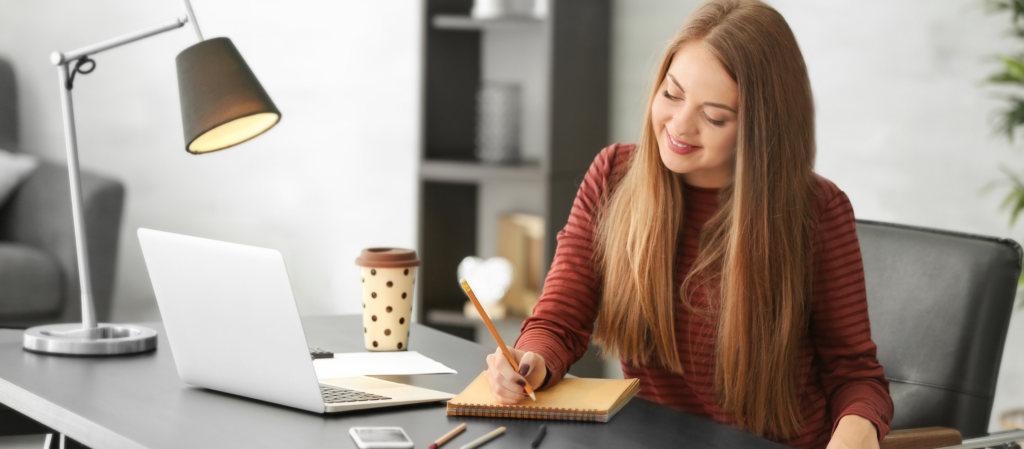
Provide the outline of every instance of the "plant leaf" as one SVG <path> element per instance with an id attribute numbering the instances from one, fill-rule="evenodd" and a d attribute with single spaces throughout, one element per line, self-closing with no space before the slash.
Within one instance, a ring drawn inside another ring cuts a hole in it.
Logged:
<path id="1" fill-rule="evenodd" d="M 1007 194 L 1003 201 L 1000 203 L 999 210 L 1008 211 L 1010 207 L 1014 202 L 1019 200 L 1019 195 L 1016 189 L 1011 189 Z"/>
<path id="2" fill-rule="evenodd" d="M 1014 139 L 1014 129 L 1023 124 L 1024 124 L 1024 99 L 1017 97 L 1012 97 L 1007 100 L 1010 102 L 1010 107 L 1004 111 L 1002 116 L 997 126 L 997 132 L 1005 133 L 1011 143 Z"/>
<path id="3" fill-rule="evenodd" d="M 993 84 L 1019 84 L 1024 85 L 1024 79 L 1014 77 L 1008 73 L 1004 72 L 989 76 L 986 81 Z"/>
<path id="4" fill-rule="evenodd" d="M 1010 170 L 1005 167 L 1000 167 L 1000 170 L 1004 173 L 1011 184 L 1011 189 L 998 208 L 1002 210 L 1010 209 L 1010 227 L 1014 226 L 1022 211 L 1024 211 L 1024 181 Z"/>
<path id="5" fill-rule="evenodd" d="M 1008 75 L 1014 79 L 1024 79 L 1024 66 L 1020 61 L 1004 56 L 998 56 L 1003 63 L 1006 69 L 1005 75 Z"/>
<path id="6" fill-rule="evenodd" d="M 999 206 L 999 210 L 1006 210 L 1016 197 L 1016 190 L 1011 190 L 1006 196 Z"/>

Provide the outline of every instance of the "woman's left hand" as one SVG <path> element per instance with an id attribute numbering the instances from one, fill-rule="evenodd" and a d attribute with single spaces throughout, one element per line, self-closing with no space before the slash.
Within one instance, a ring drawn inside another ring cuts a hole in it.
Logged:
<path id="1" fill-rule="evenodd" d="M 826 449 L 878 449 L 879 447 L 877 430 L 872 422 L 858 415 L 845 415 L 840 421 Z"/>

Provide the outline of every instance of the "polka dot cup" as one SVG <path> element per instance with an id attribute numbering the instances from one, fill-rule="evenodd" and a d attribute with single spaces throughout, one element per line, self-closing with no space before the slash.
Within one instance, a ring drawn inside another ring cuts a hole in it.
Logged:
<path id="1" fill-rule="evenodd" d="M 364 339 L 366 349 L 370 351 L 399 351 L 408 349 L 410 324 L 415 283 L 416 267 L 419 263 L 414 251 L 389 248 L 371 248 L 364 251 L 357 263 L 360 267 L 361 277 Z M 382 256 L 391 258 L 382 260 Z"/>

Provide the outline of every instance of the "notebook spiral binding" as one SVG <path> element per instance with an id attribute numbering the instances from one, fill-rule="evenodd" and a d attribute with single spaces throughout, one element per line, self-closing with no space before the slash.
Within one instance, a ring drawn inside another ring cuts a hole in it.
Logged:
<path id="1" fill-rule="evenodd" d="M 448 402 L 447 415 L 518 418 L 527 419 L 551 419 L 575 421 L 600 421 L 597 409 L 576 409 L 511 405 L 455 404 Z"/>

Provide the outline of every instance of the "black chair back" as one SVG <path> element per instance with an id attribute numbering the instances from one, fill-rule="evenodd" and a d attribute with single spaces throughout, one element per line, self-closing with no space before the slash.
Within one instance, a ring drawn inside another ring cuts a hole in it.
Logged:
<path id="1" fill-rule="evenodd" d="M 956 428 L 966 439 L 987 433 L 1002 353 L 1021 269 L 1022 252 L 1020 245 L 1011 240 L 869 221 L 857 220 L 857 231 L 862 251 L 872 336 L 878 347 L 878 359 L 884 367 L 895 409 L 892 430 L 937 426 Z"/>

